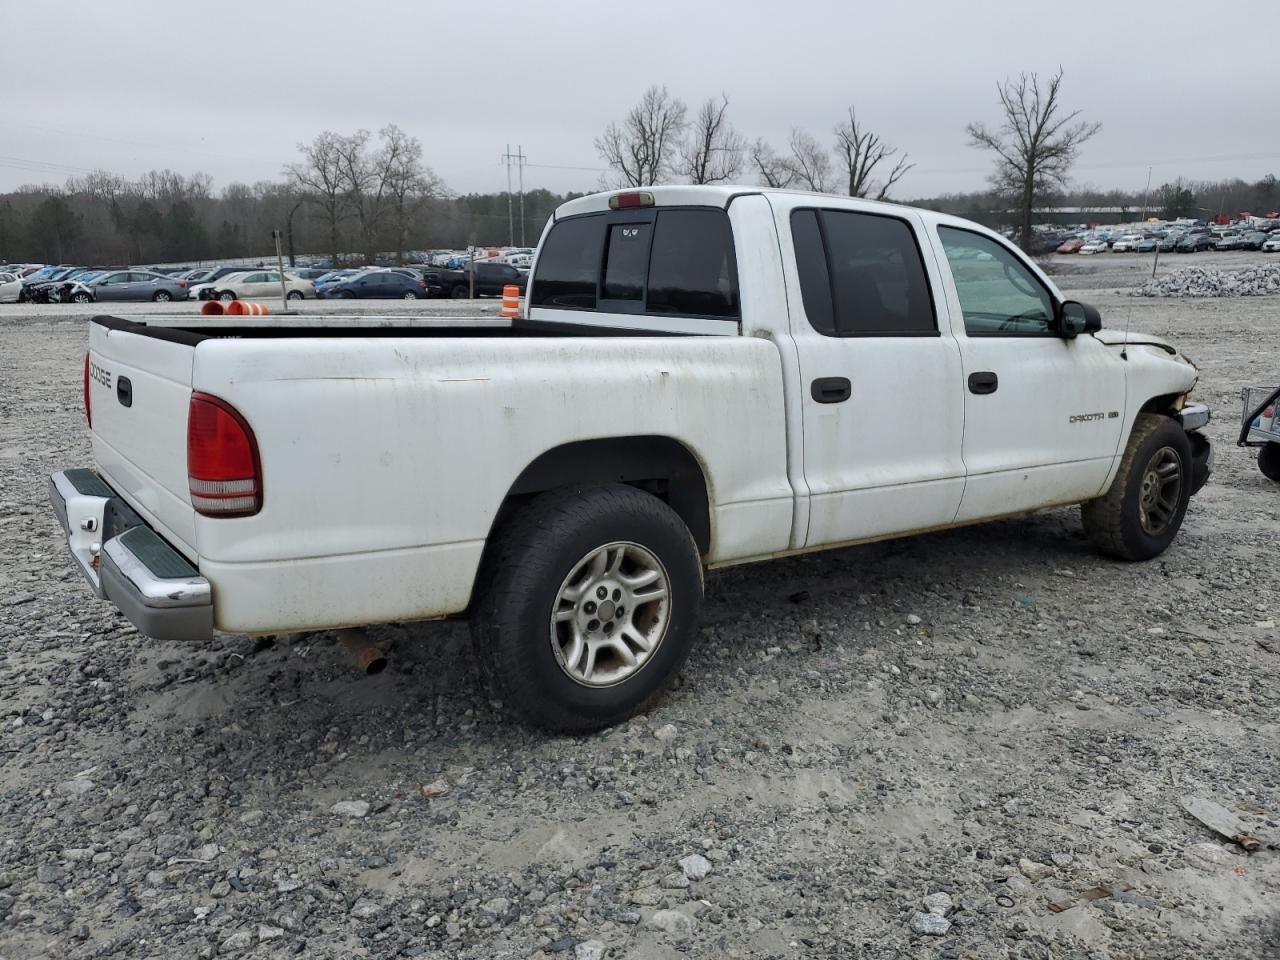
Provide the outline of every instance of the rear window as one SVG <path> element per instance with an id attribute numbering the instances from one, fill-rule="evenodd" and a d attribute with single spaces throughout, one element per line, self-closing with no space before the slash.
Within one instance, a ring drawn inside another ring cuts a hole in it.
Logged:
<path id="1" fill-rule="evenodd" d="M 596 308 L 601 253 L 605 230 L 605 214 L 573 218 L 558 222 L 549 233 L 540 253 L 531 301 L 533 306 L 591 309 Z"/>
<path id="2" fill-rule="evenodd" d="M 796 210 L 792 216 L 792 232 L 805 311 L 816 331 L 833 336 L 901 336 L 937 334 L 937 323 L 921 255 L 909 224 L 895 217 L 850 211 L 820 210 Z"/>
<path id="3" fill-rule="evenodd" d="M 738 290 L 731 230 L 726 211 L 710 208 L 670 208 L 587 215 L 555 223 L 538 255 L 530 305 L 620 312 L 736 319 L 739 314 Z"/>

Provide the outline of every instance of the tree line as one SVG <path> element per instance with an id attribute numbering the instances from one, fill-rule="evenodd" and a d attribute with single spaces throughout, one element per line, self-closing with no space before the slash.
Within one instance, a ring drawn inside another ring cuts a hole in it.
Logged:
<path id="1" fill-rule="evenodd" d="M 412 250 L 504 244 L 521 230 L 510 226 L 506 194 L 453 195 L 424 162 L 421 143 L 392 124 L 373 135 L 363 129 L 347 135 L 326 131 L 298 147 L 300 159 L 284 168 L 282 179 L 229 184 L 217 193 L 208 174 L 159 170 L 131 180 L 104 170 L 68 179 L 63 185 L 29 185 L 0 196 L 0 262 L 110 263 L 193 262 L 273 255 L 272 230 L 282 231 L 286 253 L 326 253 L 334 262 L 361 263 L 387 253 L 402 262 Z M 524 195 L 525 233 L 535 238 L 557 205 L 573 197 L 535 188 Z"/>

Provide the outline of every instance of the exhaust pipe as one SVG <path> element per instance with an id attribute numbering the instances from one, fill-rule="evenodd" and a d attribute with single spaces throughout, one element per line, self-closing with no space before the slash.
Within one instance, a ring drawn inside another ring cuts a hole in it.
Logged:
<path id="1" fill-rule="evenodd" d="M 387 665 L 386 656 L 380 648 L 369 640 L 365 630 L 360 628 L 347 628 L 336 631 L 336 635 L 361 670 L 367 675 L 371 676 L 381 673 Z"/>

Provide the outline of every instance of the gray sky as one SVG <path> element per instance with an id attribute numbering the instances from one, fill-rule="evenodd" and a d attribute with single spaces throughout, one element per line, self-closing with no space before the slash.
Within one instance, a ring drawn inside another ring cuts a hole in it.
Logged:
<path id="1" fill-rule="evenodd" d="M 591 141 L 610 120 L 619 119 L 650 83 L 663 83 L 692 106 L 725 91 L 733 123 L 749 140 L 761 135 L 780 147 L 796 125 L 826 140 L 850 102 L 866 124 L 910 154 L 917 166 L 898 184 L 898 197 L 982 189 L 990 161 L 966 144 L 965 122 L 998 120 L 994 83 L 1011 72 L 1066 70 L 1065 103 L 1104 128 L 1083 150 L 1074 178 L 1081 185 L 1141 189 L 1153 164 L 1153 186 L 1174 178 L 1258 177 L 1280 169 L 1280 64 L 1268 53 L 1280 32 L 1280 0 L 964 0 L 721 2 L 651 0 L 630 17 L 608 0 L 489 0 L 364 4 L 326 0 L 218 0 L 216 14 L 157 0 L 49 4 L 44 8 L 0 0 L 7 29 L 0 64 L 0 190 L 103 168 L 131 177 L 152 168 L 208 172 L 219 190 L 231 181 L 276 178 L 302 141 L 325 129 L 346 132 L 395 123 L 422 140 L 429 164 L 458 192 L 505 190 L 504 146 L 521 144 L 529 159 L 525 187 L 595 189 L 599 178 L 600 165 Z"/>

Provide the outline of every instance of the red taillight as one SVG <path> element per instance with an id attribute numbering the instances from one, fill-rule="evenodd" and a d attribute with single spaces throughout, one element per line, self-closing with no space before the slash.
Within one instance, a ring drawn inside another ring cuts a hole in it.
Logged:
<path id="1" fill-rule="evenodd" d="M 181 280 L 177 282 L 179 287 L 185 289 L 188 285 L 187 281 Z"/>
<path id="2" fill-rule="evenodd" d="M 89 353 L 86 352 L 84 361 L 83 384 L 83 401 L 86 418 L 90 429 L 92 429 L 92 421 L 90 391 L 90 362 Z"/>
<path id="3" fill-rule="evenodd" d="M 258 512 L 262 503 L 261 467 L 254 433 L 241 415 L 224 400 L 196 391 L 190 399 L 187 433 L 187 453 L 189 484 L 192 505 L 199 514 L 212 517 L 248 516 Z"/>
<path id="4" fill-rule="evenodd" d="M 637 191 L 635 192 L 626 192 L 615 194 L 609 198 L 609 206 L 612 210 L 654 206 L 654 198 L 652 193 L 645 191 Z"/>

